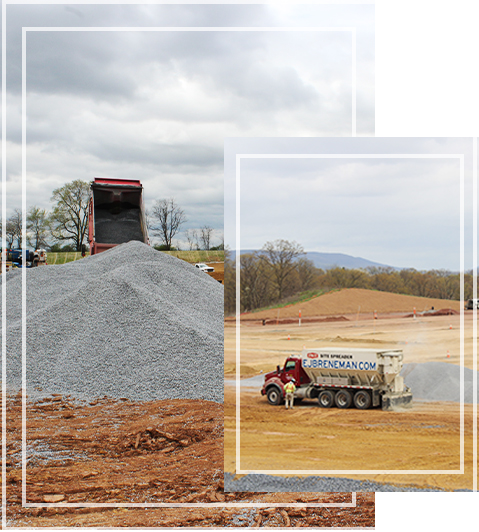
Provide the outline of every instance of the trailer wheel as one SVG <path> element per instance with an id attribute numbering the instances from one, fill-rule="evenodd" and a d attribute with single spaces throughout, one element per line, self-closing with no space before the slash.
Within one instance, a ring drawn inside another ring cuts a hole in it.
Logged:
<path id="1" fill-rule="evenodd" d="M 372 399 L 371 401 L 371 396 L 368 392 L 364 390 L 359 390 L 354 396 L 354 403 L 355 407 L 362 410 L 364 409 L 368 409 L 371 405 Z"/>
<path id="2" fill-rule="evenodd" d="M 275 387 L 272 387 L 268 389 L 267 394 L 267 398 L 270 404 L 275 405 L 279 405 L 281 401 L 281 394 L 279 390 Z"/>
<path id="3" fill-rule="evenodd" d="M 347 390 L 340 390 L 336 393 L 335 398 L 335 403 L 338 408 L 345 409 L 350 407 L 352 402 L 352 397 L 351 393 Z"/>
<path id="4" fill-rule="evenodd" d="M 318 398 L 319 406 L 323 408 L 329 408 L 333 406 L 334 402 L 334 395 L 331 391 L 327 390 L 324 390 L 319 394 Z"/>

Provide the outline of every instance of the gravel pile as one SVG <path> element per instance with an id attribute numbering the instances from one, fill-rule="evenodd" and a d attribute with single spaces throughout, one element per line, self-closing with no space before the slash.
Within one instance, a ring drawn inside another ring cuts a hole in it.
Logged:
<path id="1" fill-rule="evenodd" d="M 124 207 L 118 212 L 112 212 L 108 209 L 95 208 L 95 237 L 97 242 L 112 244 L 119 244 L 133 240 L 145 241 L 141 227 L 140 209 L 137 207 Z"/>
<path id="2" fill-rule="evenodd" d="M 235 480 L 233 475 L 229 473 L 225 473 L 224 478 L 224 488 L 225 492 L 290 492 L 294 493 L 303 492 L 409 492 L 413 491 L 419 492 L 442 491 L 437 488 L 425 489 L 411 487 L 397 486 L 369 481 L 364 481 L 346 478 L 326 477 L 313 476 L 301 478 L 297 477 L 282 477 L 259 474 L 255 475 L 250 474 Z M 457 490 L 460 491 L 471 491 L 469 490 Z"/>
<path id="3" fill-rule="evenodd" d="M 102 396 L 143 400 L 182 398 L 201 399 L 223 402 L 223 286 L 206 274 L 187 263 L 159 252 L 140 242 L 132 241 L 97 255 L 64 265 L 33 268 L 27 271 L 27 391 L 30 397 L 44 396 L 53 393 L 70 394 L 79 400 Z M 21 271 L 7 273 L 7 385 L 14 392 L 21 387 Z"/>
<path id="4" fill-rule="evenodd" d="M 445 401 L 460 402 L 460 377 L 461 367 L 457 365 L 440 362 L 417 363 L 404 364 L 401 374 L 404 378 L 406 385 L 411 388 L 413 394 L 413 398 L 428 401 Z M 468 368 L 464 368 L 464 403 L 473 403 L 473 383 L 474 371 Z M 477 399 L 479 402 L 479 393 Z"/>

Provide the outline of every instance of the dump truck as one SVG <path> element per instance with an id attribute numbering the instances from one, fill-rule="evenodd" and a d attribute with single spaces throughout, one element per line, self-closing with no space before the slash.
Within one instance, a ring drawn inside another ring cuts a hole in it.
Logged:
<path id="1" fill-rule="evenodd" d="M 134 180 L 115 178 L 97 178 L 91 183 L 88 216 L 90 254 L 94 255 L 120 244 L 135 240 L 149 244 L 145 213 L 143 202 L 143 188 L 139 180 Z"/>
<path id="2" fill-rule="evenodd" d="M 404 385 L 404 381 L 400 374 L 402 367 L 403 354 L 401 350 L 378 350 L 359 348 L 327 348 L 304 349 L 300 356 L 291 356 L 286 359 L 283 369 L 278 365 L 276 371 L 266 374 L 261 394 L 266 397 L 271 405 L 279 405 L 285 397 L 284 385 L 294 378 L 296 386 L 295 399 L 316 399 L 322 408 L 338 407 L 343 409 L 353 406 L 361 410 L 379 406 L 384 410 L 391 410 L 399 406 L 412 406 L 412 391 Z"/>

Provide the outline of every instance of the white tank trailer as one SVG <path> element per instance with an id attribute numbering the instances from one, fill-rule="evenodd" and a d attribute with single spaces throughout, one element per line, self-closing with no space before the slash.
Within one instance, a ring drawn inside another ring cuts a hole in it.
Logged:
<path id="1" fill-rule="evenodd" d="M 278 366 L 276 371 L 265 375 L 265 381 L 261 394 L 266 395 L 270 404 L 279 404 L 285 396 L 284 385 L 294 377 L 296 384 L 295 397 L 299 399 L 317 399 L 321 407 L 326 408 L 334 406 L 341 408 L 355 407 L 361 409 L 380 406 L 384 410 L 391 410 L 397 407 L 406 407 L 412 404 L 412 391 L 404 385 L 404 381 L 400 374 L 402 367 L 403 354 L 401 350 L 379 350 L 359 348 L 326 348 L 303 349 L 300 357 L 290 356 L 282 369 Z"/>

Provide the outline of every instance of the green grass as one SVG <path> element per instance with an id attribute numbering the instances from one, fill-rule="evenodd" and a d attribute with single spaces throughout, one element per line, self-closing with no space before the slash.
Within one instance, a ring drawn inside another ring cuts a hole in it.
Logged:
<path id="1" fill-rule="evenodd" d="M 190 263 L 205 262 L 224 262 L 224 250 L 210 251 L 202 251 L 165 251 L 163 252 Z M 47 252 L 47 261 L 48 265 L 63 264 L 81 259 L 81 252 Z M 89 252 L 87 252 L 85 256 L 89 256 Z"/>
<path id="2" fill-rule="evenodd" d="M 250 311 L 253 313 L 262 311 L 267 310 L 283 308 L 294 305 L 294 304 L 306 302 L 326 293 L 324 290 L 310 290 L 296 294 L 274 305 L 257 309 Z"/>
<path id="3" fill-rule="evenodd" d="M 82 258 L 81 252 L 47 252 L 47 265 L 59 265 L 78 260 Z M 85 256 L 89 256 L 89 252 L 87 252 Z"/>
<path id="4" fill-rule="evenodd" d="M 202 250 L 198 251 L 165 251 L 163 252 L 180 259 L 190 263 L 207 262 L 224 262 L 224 250 L 219 250 L 211 251 Z"/>

